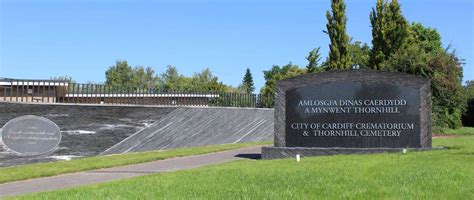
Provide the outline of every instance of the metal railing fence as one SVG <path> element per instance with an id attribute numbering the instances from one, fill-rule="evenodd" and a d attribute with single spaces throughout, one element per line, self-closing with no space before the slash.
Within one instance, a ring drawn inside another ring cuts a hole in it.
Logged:
<path id="1" fill-rule="evenodd" d="M 208 106 L 231 107 L 269 108 L 273 107 L 273 96 L 271 97 L 258 94 L 220 92 L 210 91 L 180 90 L 167 90 L 155 88 L 137 87 L 113 87 L 108 85 L 72 83 L 64 81 L 44 80 L 28 80 L 6 79 L 0 81 L 0 101 L 56 103 L 102 104 L 125 105 L 152 105 L 175 106 Z"/>

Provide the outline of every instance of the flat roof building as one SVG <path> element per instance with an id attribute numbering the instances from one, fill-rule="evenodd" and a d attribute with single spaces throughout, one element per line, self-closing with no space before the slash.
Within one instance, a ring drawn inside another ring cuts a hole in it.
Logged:
<path id="1" fill-rule="evenodd" d="M 211 93 L 181 92 L 166 92 L 150 88 L 148 89 L 138 88 L 131 91 L 130 90 L 124 91 L 119 88 L 96 84 L 80 84 L 62 80 L 19 79 L 4 78 L 0 78 L 0 101 L 31 102 L 56 103 L 75 103 L 98 104 L 127 104 L 150 105 L 169 105 L 208 106 L 213 99 L 218 98 L 221 94 Z"/>

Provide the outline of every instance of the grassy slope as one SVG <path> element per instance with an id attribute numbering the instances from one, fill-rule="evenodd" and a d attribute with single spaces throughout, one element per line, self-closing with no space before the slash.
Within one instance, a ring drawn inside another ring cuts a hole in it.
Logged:
<path id="1" fill-rule="evenodd" d="M 0 183 L 22 180 L 41 177 L 50 176 L 68 173 L 83 171 L 112 167 L 154 161 L 169 158 L 203 154 L 240 148 L 265 144 L 270 144 L 270 142 L 255 142 L 253 143 L 246 143 L 230 144 L 198 147 L 186 148 L 163 151 L 159 151 L 132 153 L 116 155 L 104 156 L 90 157 L 66 161 L 32 164 L 13 167 L 0 168 Z"/>
<path id="2" fill-rule="evenodd" d="M 239 198 L 252 199 L 348 199 L 474 199 L 474 136 L 441 139 L 434 139 L 434 144 L 452 147 L 448 150 L 440 150 L 421 152 L 409 152 L 405 154 L 345 155 L 305 158 L 298 163 L 292 159 L 256 161 L 252 160 L 243 160 L 226 164 L 170 173 L 150 175 L 107 183 L 29 195 L 22 198 L 27 199 L 108 199 L 142 199 L 173 198 L 187 199 L 191 198 L 214 199 L 235 199 Z"/>

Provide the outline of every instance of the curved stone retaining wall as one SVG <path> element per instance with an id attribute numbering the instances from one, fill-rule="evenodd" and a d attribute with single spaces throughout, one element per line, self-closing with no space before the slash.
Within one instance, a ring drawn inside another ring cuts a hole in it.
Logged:
<path id="1" fill-rule="evenodd" d="M 21 157 L 7 151 L 0 141 L 0 167 L 9 166 L 26 163 L 49 161 L 80 156 L 91 156 L 103 153 L 103 154 L 122 153 L 126 152 L 208 145 L 255 141 L 267 141 L 273 139 L 273 109 L 238 108 L 188 107 L 127 106 L 94 105 L 66 104 L 33 104 L 0 102 L 0 127 L 8 121 L 16 117 L 26 115 L 34 115 L 46 117 L 54 122 L 60 127 L 63 137 L 58 149 L 49 155 L 30 157 Z"/>

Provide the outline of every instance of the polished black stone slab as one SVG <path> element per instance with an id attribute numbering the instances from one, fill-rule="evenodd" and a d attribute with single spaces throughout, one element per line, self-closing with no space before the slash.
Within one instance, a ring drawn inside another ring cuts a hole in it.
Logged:
<path id="1" fill-rule="evenodd" d="M 275 121 L 274 133 L 275 147 L 330 148 L 425 148 L 431 148 L 431 104 L 430 81 L 422 77 L 403 73 L 371 70 L 337 70 L 319 73 L 305 74 L 277 82 L 275 94 Z"/>
<path id="2" fill-rule="evenodd" d="M 314 85 L 291 89 L 286 92 L 286 146 L 291 147 L 362 147 L 421 147 L 420 140 L 420 131 L 419 94 L 418 90 L 413 88 L 385 83 L 357 82 L 343 82 L 339 83 L 330 83 Z"/>

